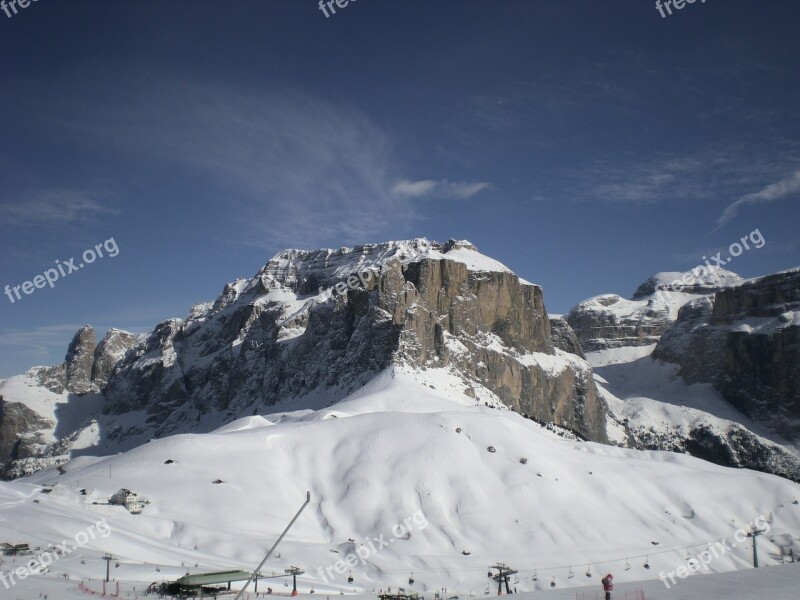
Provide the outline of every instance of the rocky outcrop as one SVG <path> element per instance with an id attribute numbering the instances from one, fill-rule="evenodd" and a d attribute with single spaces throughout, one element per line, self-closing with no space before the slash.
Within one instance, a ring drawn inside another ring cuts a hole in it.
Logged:
<path id="1" fill-rule="evenodd" d="M 574 331 L 567 322 L 567 321 L 560 317 L 550 317 L 551 333 L 552 340 L 555 347 L 563 351 L 585 358 L 584 354 L 579 341 Z"/>
<path id="2" fill-rule="evenodd" d="M 651 419 L 646 425 L 629 422 L 626 429 L 630 437 L 630 446 L 638 449 L 649 450 L 658 450 L 685 453 L 722 466 L 751 469 L 773 474 L 800 482 L 800 458 L 786 448 L 755 434 L 738 423 L 709 423 L 707 417 L 698 411 L 686 411 L 697 413 L 698 417 L 694 423 L 655 426 Z"/>
<path id="3" fill-rule="evenodd" d="M 67 382 L 65 368 L 65 364 L 63 363 L 50 367 L 34 367 L 28 370 L 27 374 L 40 386 L 56 394 L 62 394 L 66 389 Z"/>
<path id="4" fill-rule="evenodd" d="M 41 429 L 50 427 L 54 424 L 44 419 L 28 407 L 20 403 L 7 402 L 0 395 L 0 468 L 11 461 L 27 458 L 36 454 L 45 443 L 37 433 Z"/>
<path id="5" fill-rule="evenodd" d="M 694 301 L 682 309 L 674 326 L 663 336 L 654 352 L 655 358 L 680 365 L 682 375 L 687 381 L 712 383 L 722 396 L 745 414 L 765 424 L 791 440 L 800 440 L 800 269 L 748 281 L 718 292 L 711 298 Z"/>
<path id="6" fill-rule="evenodd" d="M 608 294 L 590 299 L 579 304 L 566 315 L 565 319 L 575 333 L 583 350 L 588 352 L 610 348 L 616 348 L 626 346 L 641 346 L 655 344 L 662 333 L 668 328 L 672 321 L 669 306 L 652 299 L 648 301 L 630 301 L 614 294 Z"/>
<path id="7" fill-rule="evenodd" d="M 92 390 L 92 369 L 96 344 L 96 338 L 94 330 L 91 326 L 87 325 L 78 330 L 70 343 L 65 360 L 66 386 L 67 390 L 79 395 L 87 393 Z"/>
<path id="8" fill-rule="evenodd" d="M 710 294 L 742 280 L 738 275 L 716 267 L 703 267 L 684 273 L 663 272 L 652 276 L 636 290 L 631 301 L 614 294 L 597 296 L 580 303 L 566 315 L 565 319 L 574 331 L 584 351 L 589 352 L 611 348 L 643 346 L 656 344 L 660 337 L 673 323 L 681 306 L 697 297 Z"/>
<path id="9" fill-rule="evenodd" d="M 95 331 L 88 325 L 76 332 L 69 346 L 64 363 L 51 367 L 34 367 L 25 373 L 2 383 L 11 385 L 12 397 L 0 403 L 0 477 L 18 477 L 68 460 L 70 447 L 77 440 L 85 427 L 92 427 L 86 421 L 101 408 L 96 395 L 105 389 L 108 377 L 129 348 L 139 339 L 126 331 L 111 329 L 99 345 L 95 345 Z M 36 401 L 31 404 L 36 410 L 25 404 L 26 389 L 34 390 Z M 69 412 L 66 425 L 56 422 L 65 412 Z"/>
<path id="10" fill-rule="evenodd" d="M 515 274 L 504 272 L 475 272 L 458 262 L 442 259 L 417 261 L 405 266 L 389 265 L 383 293 L 379 294 L 378 305 L 391 314 L 393 325 L 401 327 L 396 357 L 421 367 L 446 367 L 452 364 L 456 369 L 495 393 L 506 405 L 539 421 L 550 421 L 595 441 L 605 441 L 605 405 L 597 399 L 589 368 L 562 357 L 556 369 L 550 364 L 557 361 L 549 321 L 544 306 L 541 287 L 522 283 Z"/>
<path id="11" fill-rule="evenodd" d="M 104 389 L 107 383 L 108 377 L 125 354 L 137 342 L 137 336 L 125 331 L 113 328 L 108 330 L 105 337 L 96 347 L 94 351 L 91 372 L 91 381 L 95 389 L 100 390 Z"/>

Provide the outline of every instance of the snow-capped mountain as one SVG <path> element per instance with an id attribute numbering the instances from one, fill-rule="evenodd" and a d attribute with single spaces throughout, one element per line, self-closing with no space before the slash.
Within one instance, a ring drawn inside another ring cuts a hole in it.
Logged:
<path id="1" fill-rule="evenodd" d="M 613 348 L 650 345 L 655 343 L 677 318 L 680 308 L 694 299 L 707 296 L 743 280 L 740 276 L 718 267 L 706 267 L 701 272 L 693 271 L 685 273 L 669 272 L 658 273 L 639 286 L 630 301 L 613 293 L 600 295 L 581 302 L 566 315 L 565 319 L 575 332 L 584 352 Z M 673 289 L 673 282 L 680 282 L 679 290 Z"/>
<path id="2" fill-rule="evenodd" d="M 331 405 L 392 367 L 410 367 L 422 381 L 430 371 L 446 374 L 456 390 L 485 405 L 512 409 L 541 422 L 550 422 L 585 439 L 606 442 L 606 405 L 597 398 L 589 366 L 578 357 L 554 346 L 541 288 L 519 278 L 502 264 L 479 253 L 472 244 L 452 240 L 446 244 L 415 240 L 310 252 L 289 249 L 276 255 L 254 277 L 229 283 L 216 301 L 195 306 L 186 318 L 166 320 L 141 339 L 115 330 L 96 348 L 90 327 L 76 333 L 63 366 L 35 369 L 0 386 L 5 415 L 20 412 L 20 417 L 0 419 L 0 430 L 7 441 L 1 461 L 11 464 L 8 473 L 15 476 L 77 453 L 119 451 L 171 433 L 208 431 L 240 417 L 274 410 L 275 405 L 305 408 Z"/>
<path id="3" fill-rule="evenodd" d="M 566 317 L 592 365 L 600 394 L 610 407 L 609 436 L 615 442 L 645 449 L 659 449 L 686 452 L 720 464 L 766 471 L 800 481 L 798 445 L 800 355 L 798 351 L 800 280 L 798 270 L 746 281 L 737 275 L 718 268 L 706 268 L 702 272 L 658 273 L 640 286 L 630 301 L 615 295 L 601 295 L 578 304 Z M 680 285 L 680 291 L 671 291 L 674 282 L 692 282 Z"/>

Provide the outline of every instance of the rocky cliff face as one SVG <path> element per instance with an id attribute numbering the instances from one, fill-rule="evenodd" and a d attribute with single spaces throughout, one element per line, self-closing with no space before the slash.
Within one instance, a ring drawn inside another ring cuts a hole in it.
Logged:
<path id="1" fill-rule="evenodd" d="M 554 346 L 562 351 L 577 355 L 583 359 L 585 356 L 577 336 L 566 320 L 560 317 L 550 317 L 551 333 Z"/>
<path id="2" fill-rule="evenodd" d="M 65 360 L 66 387 L 69 391 L 80 395 L 89 392 L 92 388 L 91 376 L 96 344 L 96 337 L 93 328 L 87 325 L 80 329 L 75 335 L 69 346 Z"/>
<path id="3" fill-rule="evenodd" d="M 674 326 L 664 334 L 654 353 L 655 358 L 680 365 L 682 374 L 687 381 L 712 383 L 726 399 L 744 413 L 792 440 L 800 440 L 800 270 L 793 270 L 745 282 L 689 304 L 682 309 Z"/>
<path id="4" fill-rule="evenodd" d="M 123 358 L 125 354 L 137 342 L 137 336 L 125 331 L 113 328 L 108 330 L 106 336 L 95 348 L 91 367 L 91 380 L 92 388 L 96 391 L 100 391 L 105 388 L 109 377 L 118 363 Z"/>
<path id="5" fill-rule="evenodd" d="M 587 352 L 609 348 L 617 348 L 625 346 L 641 346 L 654 344 L 671 323 L 670 309 L 667 305 L 654 301 L 630 301 L 614 294 L 607 294 L 590 299 L 579 304 L 566 315 L 566 320 L 575 333 L 583 350 Z"/>
<path id="6" fill-rule="evenodd" d="M 35 455 L 46 443 L 38 432 L 42 429 L 50 428 L 55 424 L 47 420 L 23 404 L 7 402 L 0 395 L 0 462 L 0 466 Z"/>

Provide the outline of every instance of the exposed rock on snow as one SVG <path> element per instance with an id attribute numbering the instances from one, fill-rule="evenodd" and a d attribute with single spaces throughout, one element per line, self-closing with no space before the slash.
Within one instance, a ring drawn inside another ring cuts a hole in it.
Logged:
<path id="1" fill-rule="evenodd" d="M 574 354 L 584 359 L 585 357 L 579 341 L 574 331 L 567 322 L 563 318 L 550 316 L 551 333 L 554 346 L 562 351 Z"/>
<path id="2" fill-rule="evenodd" d="M 637 289 L 631 301 L 614 294 L 605 294 L 581 302 L 566 315 L 565 319 L 574 330 L 585 352 L 629 346 L 647 346 L 655 343 L 677 317 L 680 307 L 701 295 L 710 294 L 742 280 L 738 275 L 717 267 L 706 267 L 702 271 L 698 270 L 683 273 L 669 272 L 659 273 L 651 277 Z M 686 282 L 679 291 L 665 291 L 663 286 L 669 286 L 675 281 Z"/>
<path id="3" fill-rule="evenodd" d="M 97 346 L 94 352 L 91 376 L 92 383 L 96 391 L 102 390 L 106 385 L 109 376 L 123 356 L 137 341 L 137 336 L 125 331 L 113 328 L 108 330 L 105 337 Z"/>
<path id="4" fill-rule="evenodd" d="M 96 338 L 94 330 L 91 326 L 87 325 L 77 331 L 69 346 L 65 360 L 66 378 L 66 387 L 68 391 L 81 395 L 89 392 L 92 388 L 91 382 L 92 368 L 96 343 Z"/>

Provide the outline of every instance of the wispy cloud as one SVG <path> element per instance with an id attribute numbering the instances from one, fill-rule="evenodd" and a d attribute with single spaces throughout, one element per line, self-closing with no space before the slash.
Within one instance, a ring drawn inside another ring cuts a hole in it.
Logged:
<path id="1" fill-rule="evenodd" d="M 346 243 L 374 239 L 386 227 L 411 226 L 421 215 L 412 200 L 428 193 L 453 198 L 468 198 L 487 188 L 489 184 L 441 180 L 412 184 L 406 191 L 396 181 L 414 181 L 403 165 L 393 139 L 382 127 L 356 107 L 313 96 L 294 89 L 241 88 L 150 73 L 130 74 L 122 81 L 109 72 L 108 77 L 98 77 L 96 68 L 63 77 L 59 88 L 26 89 L 25 98 L 61 98 L 60 103 L 33 102 L 27 104 L 29 127 L 41 127 L 65 140 L 76 140 L 136 158 L 127 169 L 169 169 L 172 178 L 191 182 L 186 189 L 229 207 L 216 235 L 234 242 L 273 249 L 277 245 L 302 245 L 314 247 L 326 243 Z M 14 100 L 14 91 L 0 92 L 0 100 L 23 104 Z M 100 208 L 86 201 L 73 214 Z M 32 214 L 36 209 L 29 203 L 17 215 Z M 58 206 L 52 206 L 46 214 L 59 215 Z"/>
<path id="2" fill-rule="evenodd" d="M 708 147 L 685 152 L 681 155 L 662 153 L 642 159 L 596 162 L 581 169 L 571 169 L 570 174 L 575 183 L 569 189 L 570 195 L 577 199 L 622 204 L 649 204 L 694 201 L 717 203 L 720 198 L 733 197 L 739 199 L 727 207 L 719 220 L 720 224 L 728 222 L 743 205 L 775 200 L 800 190 L 800 171 L 787 178 L 786 172 L 794 172 L 800 159 L 800 150 L 790 143 L 782 143 L 776 141 L 762 147 L 746 146 Z M 743 194 L 744 190 L 762 188 L 760 192 Z M 779 182 L 763 187 L 771 179 Z"/>
<path id="3" fill-rule="evenodd" d="M 31 361 L 37 361 L 48 362 L 54 354 L 61 356 L 62 361 L 69 343 L 77 330 L 85 324 L 59 324 L 57 325 L 41 326 L 26 330 L 14 329 L 5 330 L 0 333 L 0 347 L 9 347 L 14 349 L 16 353 L 29 357 Z"/>
<path id="4" fill-rule="evenodd" d="M 725 208 L 717 222 L 717 229 L 721 228 L 732 221 L 738 213 L 739 209 L 744 206 L 771 202 L 785 198 L 800 192 L 800 169 L 789 176 L 775 183 L 768 185 L 759 191 L 743 195 Z"/>
<path id="5" fill-rule="evenodd" d="M 103 215 L 111 215 L 120 212 L 115 208 L 103 204 L 96 199 L 97 192 L 83 192 L 66 189 L 40 189 L 21 194 L 11 201 L 0 202 L 0 222 L 11 225 L 30 224 L 40 224 L 44 222 L 69 224 L 92 220 Z"/>
<path id="6" fill-rule="evenodd" d="M 392 187 L 392 194 L 399 196 L 416 198 L 429 197 L 468 199 L 493 186 L 487 182 L 452 182 L 445 180 L 421 180 L 415 181 L 401 180 Z"/>

